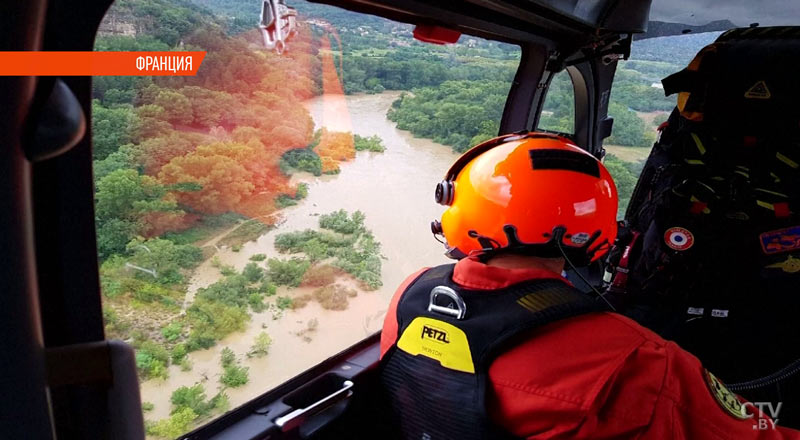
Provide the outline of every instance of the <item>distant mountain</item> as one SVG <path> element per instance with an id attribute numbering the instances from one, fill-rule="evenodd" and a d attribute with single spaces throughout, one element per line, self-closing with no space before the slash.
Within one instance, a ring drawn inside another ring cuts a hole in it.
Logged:
<path id="1" fill-rule="evenodd" d="M 638 40 L 664 36 L 681 35 L 685 33 L 700 33 L 722 31 L 737 27 L 738 26 L 729 20 L 717 20 L 704 25 L 697 26 L 678 23 L 674 23 L 658 21 L 650 21 L 648 24 L 648 29 L 646 33 L 642 34 L 634 34 L 634 40 Z"/>
<path id="2" fill-rule="evenodd" d="M 680 68 L 684 68 L 701 48 L 713 42 L 722 32 L 716 31 L 714 32 L 692 33 L 684 35 L 678 35 L 658 37 L 640 40 L 633 42 L 630 61 L 654 61 L 667 63 Z M 660 75 L 664 75 L 667 72 L 661 72 Z"/>

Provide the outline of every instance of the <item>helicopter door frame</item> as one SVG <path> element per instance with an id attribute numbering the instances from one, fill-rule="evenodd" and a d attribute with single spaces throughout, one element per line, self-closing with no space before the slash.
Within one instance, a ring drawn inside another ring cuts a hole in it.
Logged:
<path id="1" fill-rule="evenodd" d="M 600 58 L 594 58 L 566 68 L 573 84 L 575 104 L 575 127 L 574 140 L 582 147 L 600 159 L 604 158 L 605 152 L 603 145 L 604 139 L 611 135 L 611 131 L 613 127 L 613 119 L 607 114 L 610 96 L 617 65 L 617 61 Z"/>
<path id="2" fill-rule="evenodd" d="M 24 153 L 23 139 L 26 128 L 25 121 L 33 104 L 37 77 L 0 77 L 0 194 L 0 262 L 0 279 L 3 285 L 3 293 L 0 297 L 0 322 L 4 330 L 0 339 L 0 351 L 4 354 L 0 363 L 0 389 L 5 397 L 0 403 L 0 433 L 9 438 L 51 439 L 53 435 L 44 363 L 44 343 L 41 329 L 35 267 L 34 212 L 31 205 L 32 185 L 32 167 Z M 0 8 L 0 50 L 23 51 L 40 50 L 41 36 L 37 31 L 44 21 L 45 0 L 31 0 L 23 2 L 9 2 Z"/>

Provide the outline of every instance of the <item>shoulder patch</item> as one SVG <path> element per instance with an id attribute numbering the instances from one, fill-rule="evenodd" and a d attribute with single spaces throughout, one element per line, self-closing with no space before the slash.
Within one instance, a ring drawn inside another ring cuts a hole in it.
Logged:
<path id="1" fill-rule="evenodd" d="M 693 246 L 695 240 L 693 234 L 688 229 L 681 227 L 672 227 L 667 229 L 664 235 L 664 240 L 667 246 L 676 251 L 685 251 L 689 249 Z"/>
<path id="2" fill-rule="evenodd" d="M 796 225 L 788 228 L 765 232 L 759 236 L 763 252 L 768 255 L 800 249 L 800 225 Z"/>
<path id="3" fill-rule="evenodd" d="M 778 268 L 787 273 L 795 273 L 800 272 L 800 259 L 794 258 L 793 256 L 789 255 L 785 261 L 765 266 L 767 268 Z"/>
<path id="4" fill-rule="evenodd" d="M 746 411 L 745 407 L 741 403 L 737 395 L 726 388 L 723 383 L 710 372 L 708 370 L 704 370 L 704 377 L 711 393 L 714 398 L 723 410 L 730 415 L 735 418 L 742 420 L 748 419 L 750 416 Z"/>

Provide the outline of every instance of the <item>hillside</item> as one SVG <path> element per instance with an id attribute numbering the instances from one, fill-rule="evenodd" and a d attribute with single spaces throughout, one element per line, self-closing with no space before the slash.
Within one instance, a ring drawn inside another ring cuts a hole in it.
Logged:
<path id="1" fill-rule="evenodd" d="M 649 21 L 647 32 L 643 34 L 634 34 L 634 40 L 647 39 L 657 37 L 679 35 L 691 33 L 696 34 L 709 32 L 724 31 L 738 26 L 729 20 L 716 20 L 703 25 L 690 25 L 679 23 L 674 23 L 658 21 Z"/>

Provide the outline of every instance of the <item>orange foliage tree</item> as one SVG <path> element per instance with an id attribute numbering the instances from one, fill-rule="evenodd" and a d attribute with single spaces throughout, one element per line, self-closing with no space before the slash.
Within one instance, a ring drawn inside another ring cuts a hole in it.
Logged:
<path id="1" fill-rule="evenodd" d="M 287 190 L 288 186 L 288 179 L 279 169 L 274 155 L 268 155 L 263 145 L 258 140 L 251 140 L 245 143 L 232 141 L 215 143 L 201 146 L 184 156 L 175 157 L 160 170 L 159 178 L 163 184 L 170 185 L 185 183 L 196 183 L 202 188 L 197 191 L 184 191 L 179 193 L 178 200 L 198 211 L 213 214 L 231 211 L 238 211 L 238 207 L 254 195 L 265 193 L 274 196 Z"/>
<path id="2" fill-rule="evenodd" d="M 353 136 L 348 132 L 329 132 L 323 128 L 319 144 L 315 149 L 321 160 L 323 173 L 334 173 L 339 171 L 338 162 L 351 160 L 355 157 L 356 153 Z"/>

